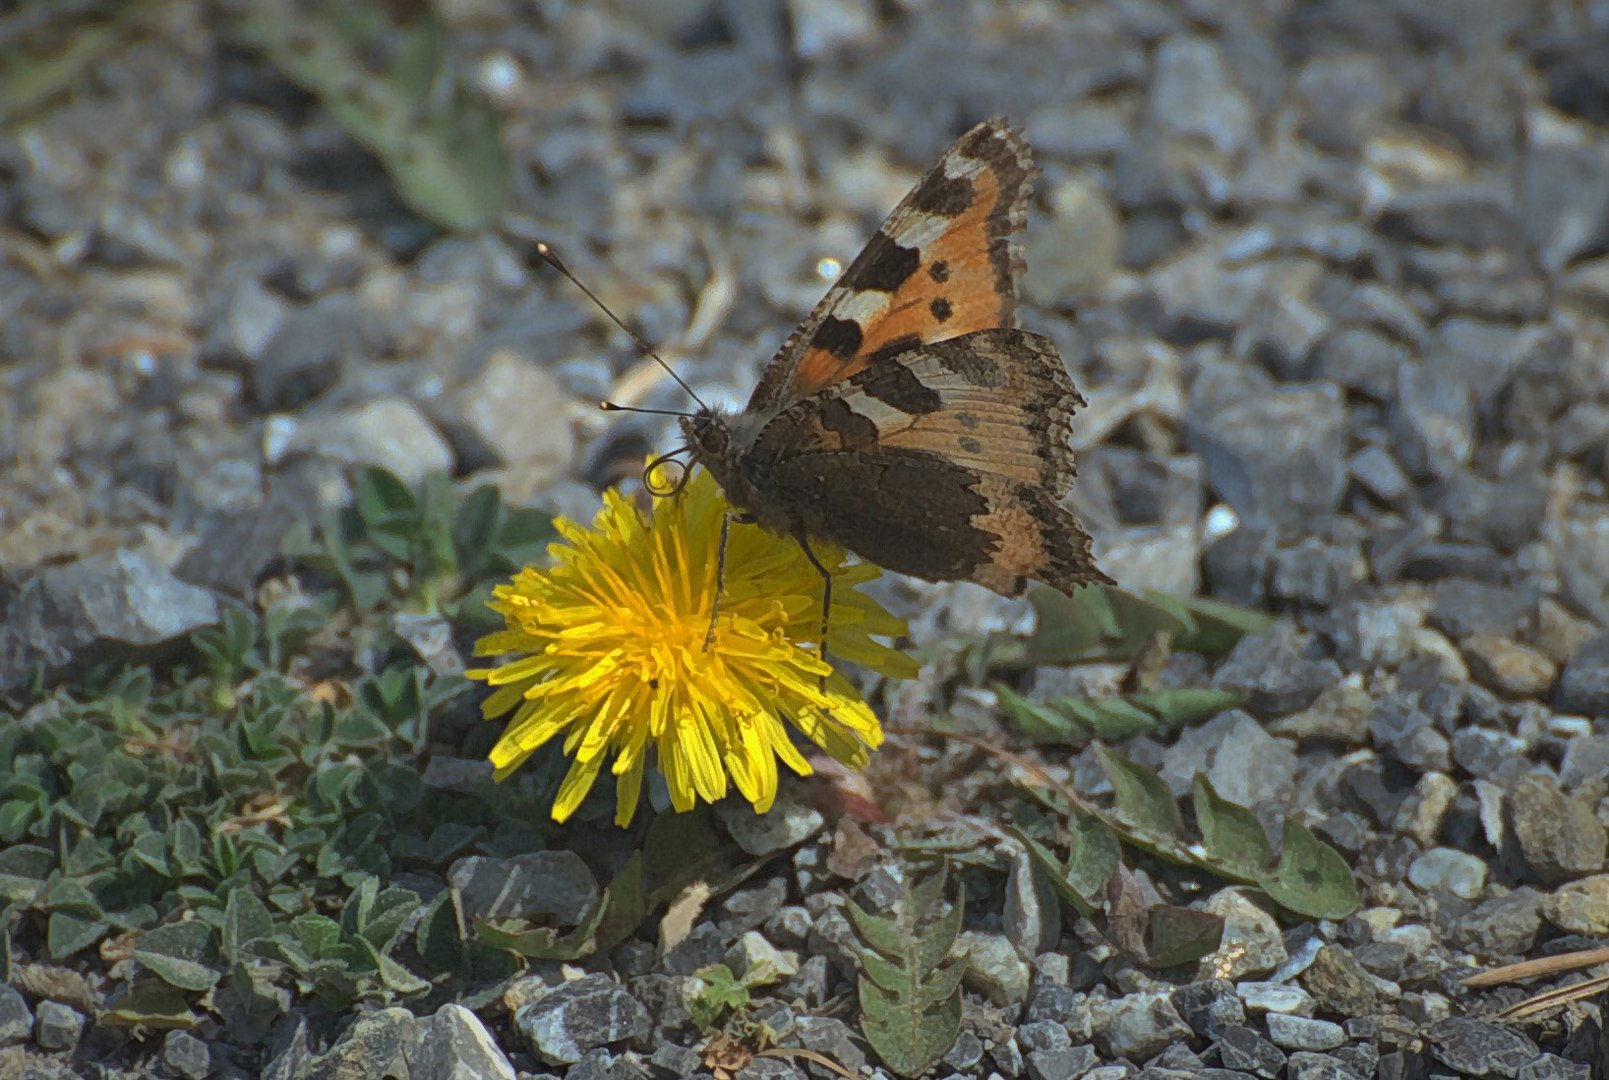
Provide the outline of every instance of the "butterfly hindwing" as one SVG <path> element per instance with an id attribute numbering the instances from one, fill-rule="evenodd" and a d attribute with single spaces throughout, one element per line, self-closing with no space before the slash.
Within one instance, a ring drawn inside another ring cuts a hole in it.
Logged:
<path id="1" fill-rule="evenodd" d="M 1034 170 L 1027 142 L 1000 119 L 979 124 L 962 136 L 889 215 L 876 234 L 767 366 L 746 411 L 768 413 L 915 345 L 961 336 L 978 329 L 1017 326 L 1016 282 L 1023 262 L 1010 238 L 1024 226 Z"/>
<path id="2" fill-rule="evenodd" d="M 808 534 L 830 539 L 885 567 L 931 580 L 970 580 L 1007 594 L 1019 593 L 1029 577 L 1065 590 L 1107 579 L 1093 564 L 1088 534 L 1058 501 L 1075 476 L 1069 441 L 1071 413 L 1083 403 L 1050 341 L 1018 330 L 989 329 L 900 352 L 788 407 L 763 430 L 749 453 L 774 477 L 775 491 Z"/>

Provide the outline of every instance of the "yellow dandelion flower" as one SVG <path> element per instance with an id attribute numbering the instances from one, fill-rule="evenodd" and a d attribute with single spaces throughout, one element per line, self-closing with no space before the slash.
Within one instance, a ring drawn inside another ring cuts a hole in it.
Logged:
<path id="1" fill-rule="evenodd" d="M 608 756 L 616 779 L 617 825 L 629 824 L 638 803 L 645 767 L 652 749 L 677 811 L 724 797 L 730 780 L 759 813 L 770 809 L 778 787 L 778 758 L 801 776 L 812 770 L 791 740 L 783 718 L 835 759 L 858 769 L 883 738 L 877 718 L 847 680 L 818 659 L 823 581 L 795 543 L 734 523 L 727 546 L 725 582 L 713 638 L 705 646 L 715 594 L 717 543 L 728 504 L 711 476 L 699 469 L 678 496 L 659 499 L 646 514 L 616 491 L 608 492 L 591 528 L 560 519 L 548 569 L 528 567 L 495 592 L 491 607 L 505 617 L 506 628 L 480 639 L 475 654 L 506 657 L 503 664 L 466 673 L 496 688 L 482 706 L 485 717 L 513 716 L 490 756 L 500 780 L 561 732 L 572 763 L 551 812 L 562 823 L 578 808 Z M 911 659 L 873 639 L 904 633 L 903 623 L 854 587 L 878 576 L 876 566 L 844 564 L 844 552 L 813 543 L 818 558 L 834 575 L 828 653 L 884 674 L 906 677 L 917 667 Z"/>

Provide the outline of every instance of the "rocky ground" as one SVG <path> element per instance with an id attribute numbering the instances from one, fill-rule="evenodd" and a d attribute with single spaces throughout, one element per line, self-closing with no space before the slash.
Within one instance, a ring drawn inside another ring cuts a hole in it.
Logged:
<path id="1" fill-rule="evenodd" d="M 439 0 L 452 66 L 499 117 L 510 189 L 488 228 L 443 234 L 405 203 L 374 156 L 233 28 L 245 6 L 161 1 L 68 89 L 0 131 L 0 694 L 72 677 L 86 650 L 108 641 L 148 647 L 208 624 L 276 558 L 285 534 L 347 498 L 350 465 L 376 463 L 413 482 L 434 470 L 496 483 L 508 500 L 590 517 L 598 490 L 677 441 L 658 418 L 598 415 L 597 398 L 675 409 L 685 402 L 572 288 L 522 254 L 538 235 L 678 364 L 706 400 L 743 401 L 763 360 L 823 290 L 822 260 L 847 260 L 924 167 L 968 124 L 1001 113 L 1027 132 L 1043 171 L 1026 238 L 1025 325 L 1056 338 L 1090 407 L 1077 418 L 1077 509 L 1096 537 L 1099 563 L 1124 586 L 1227 599 L 1280 617 L 1198 681 L 1247 690 L 1247 704 L 1176 740 L 1127 748 L 1174 778 L 1206 768 L 1268 814 L 1300 813 L 1354 863 L 1366 906 L 1345 922 L 1282 923 L 1235 893 L 1213 897 L 1244 951 L 1228 964 L 1168 979 L 1134 969 L 1073 932 L 1028 957 L 1001 921 L 1001 897 L 974 899 L 966 1030 L 937 1071 L 962 1076 L 1577 1077 L 1609 1075 L 1601 995 L 1511 1026 L 1487 1018 L 1555 980 L 1474 992 L 1460 978 L 1506 961 L 1571 953 L 1609 940 L 1609 5 L 1576 1 L 1110 0 L 1089 3 L 875 0 Z M 794 853 L 709 908 L 697 955 L 742 962 L 784 951 L 797 974 L 767 997 L 765 1022 L 854 1070 L 869 1061 L 842 1001 L 854 995 L 839 894 L 879 895 L 875 860 L 857 883 L 819 870 L 842 836 L 805 813 Z M 632 942 L 547 997 L 549 1011 L 490 1033 L 529 1074 L 692 1076 L 704 1067 L 674 987 L 697 963 Z M 477 1015 L 451 1007 L 423 1021 L 391 1009 L 293 1054 L 283 1033 L 254 1060 L 212 1025 L 106 1051 L 122 1068 L 178 1075 L 368 1076 L 363 1041 L 433 1036 L 434 1057 L 497 1076 Z M 75 1047 L 85 1010 L 0 988 L 0 1038 L 61 1075 L 98 1075 Z M 965 587 L 901 591 L 919 641 L 1021 625 L 1026 608 Z M 742 1077 L 828 1076 L 804 1061 L 756 1058 Z M 1067 693 L 1076 678 L 1047 668 L 1024 685 L 1031 697 Z M 954 708 L 991 709 L 991 692 L 968 689 Z"/>

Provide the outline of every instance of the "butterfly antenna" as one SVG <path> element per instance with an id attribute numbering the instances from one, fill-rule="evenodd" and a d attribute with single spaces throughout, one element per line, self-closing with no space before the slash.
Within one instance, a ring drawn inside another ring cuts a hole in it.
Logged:
<path id="1" fill-rule="evenodd" d="M 595 293 L 576 277 L 546 242 L 535 241 L 534 250 L 539 257 L 573 284 L 618 327 L 627 334 L 641 352 L 658 363 L 683 390 L 702 408 L 709 408 L 686 381 L 674 371 L 666 361 L 599 298 Z M 631 411 L 648 412 L 652 410 L 626 410 L 616 406 L 614 411 Z M 609 409 L 609 403 L 605 403 L 605 408 Z M 672 413 L 668 415 L 683 415 Z"/>
<path id="2" fill-rule="evenodd" d="M 645 468 L 642 477 L 645 490 L 655 497 L 670 497 L 679 494 L 686 486 L 690 477 L 690 470 L 687 463 L 677 460 L 678 456 L 690 452 L 691 448 L 684 446 L 652 459 Z M 660 468 L 673 460 L 679 468 L 679 474 L 676 480 L 668 485 L 661 485 L 656 482 L 655 478 Z"/>

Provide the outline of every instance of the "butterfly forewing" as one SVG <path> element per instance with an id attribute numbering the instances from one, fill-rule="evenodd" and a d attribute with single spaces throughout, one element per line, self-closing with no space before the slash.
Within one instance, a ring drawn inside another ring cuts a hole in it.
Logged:
<path id="1" fill-rule="evenodd" d="M 1017 326 L 1016 282 L 1023 262 L 1010 237 L 1024 226 L 1034 172 L 1027 142 L 998 118 L 975 126 L 958 140 L 891 213 L 875 235 L 767 367 L 747 406 L 750 412 L 768 413 L 914 345 L 956 337 L 979 329 Z"/>

